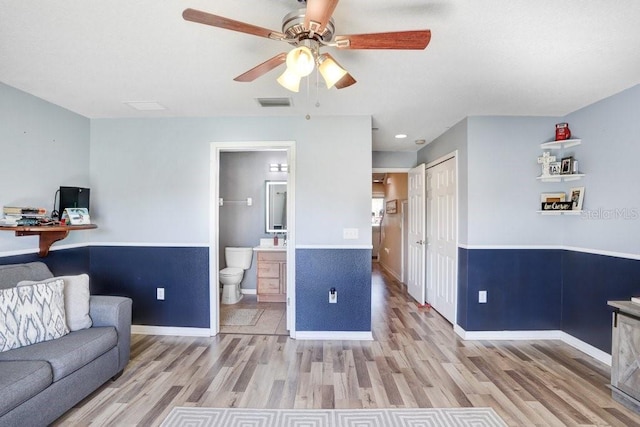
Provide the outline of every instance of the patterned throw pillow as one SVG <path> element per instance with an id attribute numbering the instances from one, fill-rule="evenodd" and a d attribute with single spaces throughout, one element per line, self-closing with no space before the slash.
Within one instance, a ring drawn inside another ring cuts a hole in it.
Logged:
<path id="1" fill-rule="evenodd" d="M 82 274 L 75 276 L 62 276 L 40 281 L 22 281 L 17 284 L 18 287 L 32 285 L 39 283 L 50 283 L 62 278 L 64 282 L 65 313 L 67 325 L 70 331 L 75 331 L 88 328 L 92 326 L 92 320 L 90 316 L 90 301 L 89 278 L 88 274 Z"/>
<path id="2" fill-rule="evenodd" d="M 5 351 L 24 346 L 61 337 L 69 333 L 65 318 L 64 301 L 64 280 L 0 290 L 0 351 Z"/>

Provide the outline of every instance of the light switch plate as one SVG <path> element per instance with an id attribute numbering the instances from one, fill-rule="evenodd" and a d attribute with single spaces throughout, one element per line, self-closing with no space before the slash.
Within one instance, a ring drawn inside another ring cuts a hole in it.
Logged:
<path id="1" fill-rule="evenodd" d="M 343 231 L 343 239 L 348 240 L 355 240 L 359 238 L 359 230 L 356 228 L 344 228 Z"/>

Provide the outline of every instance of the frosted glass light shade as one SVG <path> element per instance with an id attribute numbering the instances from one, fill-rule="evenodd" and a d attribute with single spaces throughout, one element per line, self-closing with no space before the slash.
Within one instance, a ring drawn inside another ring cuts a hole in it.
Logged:
<path id="1" fill-rule="evenodd" d="M 304 46 L 300 46 L 292 50 L 287 54 L 286 61 L 287 69 L 301 77 L 308 76 L 313 71 L 314 65 L 314 56 L 310 49 Z"/>
<path id="2" fill-rule="evenodd" d="M 299 88 L 301 77 L 287 68 L 277 79 L 278 83 L 285 88 L 293 92 L 299 92 Z"/>
<path id="3" fill-rule="evenodd" d="M 327 88 L 331 88 L 341 79 L 348 73 L 341 67 L 331 58 L 325 56 L 321 63 L 319 64 L 318 69 L 320 73 L 325 81 Z"/>

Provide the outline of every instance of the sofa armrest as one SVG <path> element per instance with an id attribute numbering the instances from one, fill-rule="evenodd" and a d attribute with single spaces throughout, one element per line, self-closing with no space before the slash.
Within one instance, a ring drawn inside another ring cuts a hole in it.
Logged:
<path id="1" fill-rule="evenodd" d="M 95 327 L 110 326 L 115 326 L 118 337 L 117 345 L 119 350 L 119 372 L 124 369 L 129 360 L 131 339 L 131 317 L 132 299 L 125 297 L 94 295 L 90 296 L 90 316 Z"/>

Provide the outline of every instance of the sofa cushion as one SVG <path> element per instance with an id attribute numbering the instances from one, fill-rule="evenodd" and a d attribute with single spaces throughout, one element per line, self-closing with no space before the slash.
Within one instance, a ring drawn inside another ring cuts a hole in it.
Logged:
<path id="1" fill-rule="evenodd" d="M 70 331 L 74 331 L 89 328 L 92 324 L 92 320 L 89 314 L 90 297 L 89 282 L 89 276 L 85 274 L 73 276 L 65 276 L 55 277 L 42 282 L 47 283 L 61 278 L 64 282 L 64 297 L 66 321 Z M 17 286 L 31 285 L 38 282 L 26 280 L 18 283 Z"/>
<path id="2" fill-rule="evenodd" d="M 32 263 L 0 265 L 0 289 L 4 289 L 14 287 L 19 282 L 24 280 L 39 281 L 54 277 L 47 265 L 42 262 L 32 262 Z"/>
<path id="3" fill-rule="evenodd" d="M 51 368 L 48 363 L 41 361 L 4 361 L 0 363 L 0 394 L 2 397 L 0 400 L 0 417 L 42 391 L 51 384 L 53 376 Z"/>
<path id="4" fill-rule="evenodd" d="M 46 361 L 50 363 L 53 373 L 53 381 L 55 382 L 79 369 L 114 347 L 117 342 L 117 333 L 114 327 L 93 327 L 88 329 L 72 332 L 58 339 L 0 353 L 0 364 L 5 360 L 21 360 Z"/>
<path id="5" fill-rule="evenodd" d="M 50 283 L 4 289 L 0 289 L 0 352 L 32 344 L 59 338 L 69 332 L 66 322 L 64 304 L 64 283 L 61 279 Z"/>

